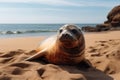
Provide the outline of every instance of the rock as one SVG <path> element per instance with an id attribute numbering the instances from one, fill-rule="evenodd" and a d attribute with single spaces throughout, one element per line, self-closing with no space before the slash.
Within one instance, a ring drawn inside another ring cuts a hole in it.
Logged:
<path id="1" fill-rule="evenodd" d="M 95 26 L 97 27 L 88 26 L 82 27 L 82 30 L 85 32 L 96 32 L 103 31 L 107 31 L 111 29 L 111 25 L 109 24 L 99 24 L 97 25 Z"/>
<path id="2" fill-rule="evenodd" d="M 110 24 L 99 24 L 97 25 L 96 26 L 96 31 L 106 31 L 110 30 L 111 27 Z"/>
<path id="3" fill-rule="evenodd" d="M 96 30 L 96 28 L 91 26 L 86 26 L 82 27 L 82 30 L 85 32 L 95 32 Z"/>
<path id="4" fill-rule="evenodd" d="M 107 18 L 109 21 L 112 21 L 113 17 L 116 15 L 120 13 L 120 5 L 119 5 L 115 7 L 108 13 Z"/>
<path id="5" fill-rule="evenodd" d="M 119 5 L 115 7 L 108 13 L 107 18 L 108 19 L 107 22 L 108 22 L 114 27 L 120 27 L 120 5 Z"/>
<path id="6" fill-rule="evenodd" d="M 107 18 L 107 22 L 106 20 L 103 24 L 99 24 L 95 26 L 97 27 L 87 26 L 82 27 L 82 30 L 86 32 L 97 32 L 102 31 L 115 30 L 120 30 L 120 5 L 119 5 L 115 7 L 108 13 Z"/>
<path id="7" fill-rule="evenodd" d="M 95 25 L 97 26 L 95 27 L 97 32 L 102 31 L 115 30 L 120 30 L 120 5 L 119 5 L 115 7 L 108 13 L 107 17 L 107 21 L 106 21 L 102 24 Z"/>
<path id="8" fill-rule="evenodd" d="M 111 25 L 114 27 L 120 27 L 120 14 L 118 14 L 114 16 L 111 22 Z"/>

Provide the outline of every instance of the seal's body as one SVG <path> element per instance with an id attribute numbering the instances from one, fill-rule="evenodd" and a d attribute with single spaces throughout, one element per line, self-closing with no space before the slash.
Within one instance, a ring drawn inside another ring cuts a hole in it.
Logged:
<path id="1" fill-rule="evenodd" d="M 34 55 L 26 59 L 27 60 L 32 60 L 37 58 L 44 57 L 48 62 L 56 64 L 77 64 L 81 62 L 83 59 L 84 61 L 84 56 L 85 44 L 84 37 L 81 31 L 77 26 L 73 25 L 65 25 L 59 29 L 57 35 L 58 36 L 53 36 L 49 38 L 42 42 L 38 48 L 36 49 L 37 53 Z"/>

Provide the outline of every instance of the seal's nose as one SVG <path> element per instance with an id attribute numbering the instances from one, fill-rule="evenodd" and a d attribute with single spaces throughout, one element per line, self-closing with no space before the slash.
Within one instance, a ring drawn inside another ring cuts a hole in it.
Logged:
<path id="1" fill-rule="evenodd" d="M 66 41 L 73 40 L 73 38 L 70 34 L 66 33 L 64 33 L 63 35 L 62 33 L 61 40 Z"/>
<path id="2" fill-rule="evenodd" d="M 65 33 L 63 35 L 62 33 L 62 37 L 66 38 L 69 37 L 69 34 Z"/>

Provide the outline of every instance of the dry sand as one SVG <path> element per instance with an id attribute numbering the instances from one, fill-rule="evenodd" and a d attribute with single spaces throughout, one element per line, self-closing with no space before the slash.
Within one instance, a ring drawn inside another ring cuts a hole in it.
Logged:
<path id="1" fill-rule="evenodd" d="M 108 31 L 110 32 L 93 33 L 85 34 L 86 46 L 86 57 L 91 63 L 93 67 L 94 68 L 86 69 L 82 69 L 75 66 L 59 65 L 49 64 L 45 64 L 42 62 L 37 62 L 21 61 L 24 59 L 34 54 L 34 51 L 30 51 L 33 50 L 38 46 L 39 42 L 40 41 L 44 39 L 43 37 L 33 37 L 15 38 L 0 39 L 0 80 L 120 80 L 120 37 L 120 31 Z"/>
<path id="2" fill-rule="evenodd" d="M 0 41 L 0 51 L 5 51 L 3 52 L 14 50 L 20 49 L 27 50 L 29 51 L 34 49 L 37 48 L 37 47 L 40 42 L 40 41 L 44 39 L 44 37 L 26 37 L 28 38 L 24 37 L 19 37 L 21 38 L 6 38 L 8 39 L 4 38 L 1 38 Z"/>

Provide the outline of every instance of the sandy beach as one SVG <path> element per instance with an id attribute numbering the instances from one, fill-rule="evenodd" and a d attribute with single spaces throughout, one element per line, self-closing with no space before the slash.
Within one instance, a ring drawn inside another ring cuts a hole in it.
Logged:
<path id="1" fill-rule="evenodd" d="M 31 51 L 37 48 L 38 44 L 43 40 L 46 38 L 44 36 L 36 37 L 28 37 L 10 38 L 1 38 L 0 41 L 0 80 L 120 80 L 120 37 L 120 31 L 109 31 L 107 32 L 87 33 L 83 36 L 85 36 L 86 46 L 86 57 L 91 63 L 94 68 L 94 70 L 92 69 L 86 71 L 77 69 L 75 66 L 68 66 L 49 64 L 44 64 L 37 62 L 30 62 L 28 61 L 20 62 L 24 59 L 33 54 L 34 54 L 34 50 L 32 53 Z"/>
<path id="2" fill-rule="evenodd" d="M 0 3 L 0 80 L 120 80 L 120 0 L 95 0 L 91 1 L 85 0 L 1 0 Z M 50 38 L 45 41 L 43 40 L 53 35 L 55 36 Z M 44 41 L 42 45 L 39 44 Z"/>

